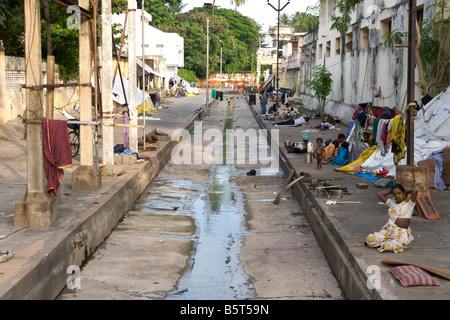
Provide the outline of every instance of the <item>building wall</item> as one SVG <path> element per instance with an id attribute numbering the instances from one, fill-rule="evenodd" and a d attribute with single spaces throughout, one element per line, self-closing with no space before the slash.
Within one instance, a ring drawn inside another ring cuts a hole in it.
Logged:
<path id="1" fill-rule="evenodd" d="M 3 115 L 0 120 L 3 123 L 23 117 L 26 107 L 26 90 L 20 87 L 25 84 L 25 58 L 17 57 L 12 57 L 6 56 L 4 66 L 5 87 L 6 89 L 2 98 L 1 113 Z M 63 87 L 54 89 L 54 104 L 55 108 L 60 108 L 67 109 L 72 108 L 78 105 L 79 98 L 78 87 Z M 42 78 L 44 83 L 46 83 L 46 63 L 43 62 L 42 71 L 43 69 Z M 55 83 L 61 83 L 58 72 L 55 73 Z M 55 112 L 55 118 L 59 116 L 59 112 Z M 45 98 L 42 104 L 45 109 Z M 56 66 L 56 72 L 60 69 Z"/>
<path id="2" fill-rule="evenodd" d="M 156 55 L 163 56 L 166 60 L 167 66 L 184 67 L 184 39 L 176 33 L 167 33 L 157 29 L 150 25 L 149 24 L 151 20 L 151 15 L 144 11 L 144 21 L 145 19 L 144 30 L 145 55 Z M 136 56 L 142 56 L 142 26 L 141 17 L 142 11 L 139 9 L 136 10 Z M 113 23 L 121 24 L 122 28 L 125 23 L 125 13 L 118 15 L 113 13 Z M 128 34 L 128 27 L 125 33 Z"/>
<path id="3" fill-rule="evenodd" d="M 256 80 L 256 75 L 250 71 L 240 71 L 230 74 L 223 73 L 221 78 L 220 72 L 214 72 L 210 74 L 209 79 L 209 88 L 219 88 L 221 79 L 222 79 L 222 88 L 229 88 L 232 86 L 236 87 L 239 86 L 255 86 L 259 83 Z M 206 80 L 201 78 L 198 82 L 199 87 L 204 88 L 206 87 Z"/>
<path id="4" fill-rule="evenodd" d="M 306 87 L 305 81 L 311 77 L 312 69 L 315 65 L 325 65 L 332 74 L 333 83 L 332 90 L 326 101 L 325 112 L 344 119 L 350 119 L 355 107 L 358 103 L 371 101 L 374 106 L 385 106 L 404 111 L 406 106 L 407 72 L 407 48 L 392 48 L 384 44 L 384 35 L 388 30 L 407 31 L 407 2 L 399 0 L 384 0 L 366 1 L 358 6 L 353 14 L 351 23 L 345 35 L 331 29 L 331 17 L 334 13 L 333 0 L 328 0 L 327 7 L 321 10 L 320 27 L 305 37 L 303 45 L 300 71 L 288 71 L 287 73 L 297 73 L 299 80 L 296 95 L 301 96 L 308 108 L 316 110 L 319 104 L 312 91 Z M 297 77 L 293 76 L 280 77 L 280 86 L 292 88 L 293 84 L 282 82 Z M 431 0 L 417 0 L 418 10 L 433 3 Z M 419 87 L 415 86 L 415 100 L 419 102 L 423 96 Z M 381 97 L 376 98 L 375 94 L 381 87 Z M 424 11 L 424 16 L 433 14 L 432 11 Z M 420 77 L 416 67 L 416 81 Z"/>

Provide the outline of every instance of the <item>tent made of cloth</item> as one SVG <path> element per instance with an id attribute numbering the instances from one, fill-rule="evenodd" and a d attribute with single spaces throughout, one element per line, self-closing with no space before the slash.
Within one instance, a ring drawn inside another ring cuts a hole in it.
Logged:
<path id="1" fill-rule="evenodd" d="M 418 111 L 414 121 L 414 163 L 416 166 L 419 161 L 428 159 L 433 153 L 444 149 L 450 146 L 450 86 Z M 388 170 L 390 175 L 395 176 L 396 172 L 396 165 L 394 161 L 394 154 L 389 147 L 384 154 L 380 148 L 369 148 L 371 152 L 369 156 L 363 152 L 357 160 L 361 166 L 362 170 L 374 172 L 384 170 Z M 399 161 L 397 165 L 406 165 L 406 159 L 404 158 Z M 335 170 L 344 171 L 353 165 L 349 164 L 347 167 L 343 167 Z M 349 136 L 347 140 L 352 139 Z"/>
<path id="2" fill-rule="evenodd" d="M 164 78 L 164 76 L 154 70 L 149 65 L 145 64 L 144 67 L 145 70 L 147 74 L 152 74 L 160 78 Z M 140 77 L 142 77 L 142 59 L 141 61 L 138 57 L 136 60 L 137 64 L 137 75 Z"/>
<path id="3" fill-rule="evenodd" d="M 130 102 L 129 101 L 129 82 L 127 78 L 122 77 L 123 83 L 123 88 L 122 83 L 119 75 L 119 79 L 116 75 L 116 79 L 114 83 L 113 90 L 113 100 L 121 105 L 125 104 L 125 94 L 126 96 L 126 101 Z M 145 109 L 147 114 L 152 114 L 157 112 L 154 106 L 150 95 L 146 93 L 143 94 L 143 92 L 141 89 L 137 88 L 137 113 L 142 113 L 143 109 L 144 101 L 145 103 Z M 129 108 L 130 113 L 132 116 L 135 114 L 136 110 L 132 110 Z"/>
<path id="4" fill-rule="evenodd" d="M 263 88 L 263 90 L 265 90 L 274 78 L 271 76 L 270 76 L 268 80 L 264 83 Z"/>
<path id="5" fill-rule="evenodd" d="M 114 82 L 112 96 L 115 103 L 122 105 L 129 101 L 129 79 L 122 77 L 122 82 L 120 76 L 121 75 L 116 75 L 116 78 Z M 138 88 L 136 88 L 137 92 L 137 105 L 135 110 L 128 104 L 130 116 L 133 117 L 138 113 L 142 113 L 144 103 L 145 101 L 145 109 L 148 114 L 152 114 L 157 112 L 152 102 L 150 95 L 149 95 Z M 90 81 L 95 88 L 95 80 L 93 79 Z M 121 86 L 123 81 L 123 87 Z M 113 73 L 112 76 L 113 79 Z"/>

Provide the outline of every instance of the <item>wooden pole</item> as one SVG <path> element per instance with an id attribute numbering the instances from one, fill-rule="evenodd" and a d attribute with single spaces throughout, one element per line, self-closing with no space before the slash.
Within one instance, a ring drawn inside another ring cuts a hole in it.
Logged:
<path id="1" fill-rule="evenodd" d="M 55 59 L 56 58 L 52 55 L 51 34 L 51 25 L 49 12 L 48 5 L 48 0 L 44 0 L 43 3 L 45 19 L 46 23 L 47 43 L 47 84 L 54 84 Z M 46 119 L 53 119 L 54 115 L 54 88 L 48 88 L 46 94 Z"/>
<path id="2" fill-rule="evenodd" d="M 54 117 L 54 89 L 52 88 L 47 88 L 46 95 L 46 118 L 49 119 L 53 119 Z M 47 57 L 47 84 L 51 85 L 54 84 L 55 62 L 55 56 L 49 55 Z"/>
<path id="3" fill-rule="evenodd" d="M 416 20 L 417 16 L 416 9 L 416 0 L 409 0 L 409 12 L 408 35 L 408 60 L 407 83 L 407 100 L 408 104 L 406 108 L 407 110 L 407 165 L 414 166 L 414 120 L 415 110 L 414 106 L 415 96 L 415 53 L 416 31 Z"/>

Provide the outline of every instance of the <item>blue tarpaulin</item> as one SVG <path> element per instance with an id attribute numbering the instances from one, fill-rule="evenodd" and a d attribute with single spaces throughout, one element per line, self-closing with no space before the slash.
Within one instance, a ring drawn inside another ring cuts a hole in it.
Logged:
<path id="1" fill-rule="evenodd" d="M 353 173 L 354 176 L 358 176 L 363 178 L 367 180 L 376 182 L 377 181 L 382 178 L 376 176 L 372 176 L 373 172 L 357 172 Z M 392 188 L 394 185 L 393 181 L 391 180 L 389 184 L 387 186 L 388 188 Z"/>

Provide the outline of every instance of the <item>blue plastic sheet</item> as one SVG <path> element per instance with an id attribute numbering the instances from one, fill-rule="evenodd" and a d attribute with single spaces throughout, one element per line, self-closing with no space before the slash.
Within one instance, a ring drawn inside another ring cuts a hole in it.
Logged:
<path id="1" fill-rule="evenodd" d="M 357 172 L 352 175 L 357 176 L 358 176 L 370 181 L 374 181 L 375 182 L 382 178 L 380 178 L 376 176 L 372 176 L 373 172 Z M 394 185 L 393 181 L 391 180 L 387 186 L 388 188 L 392 188 Z"/>

